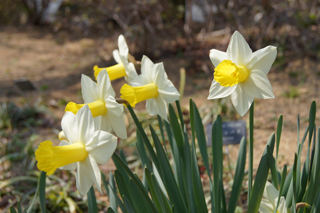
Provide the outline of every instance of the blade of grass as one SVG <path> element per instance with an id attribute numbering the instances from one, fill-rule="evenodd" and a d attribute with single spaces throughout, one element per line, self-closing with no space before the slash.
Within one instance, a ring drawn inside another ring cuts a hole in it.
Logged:
<path id="1" fill-rule="evenodd" d="M 10 206 L 10 213 L 17 213 L 17 212 L 13 206 Z"/>
<path id="2" fill-rule="evenodd" d="M 254 101 L 253 101 L 250 107 L 249 114 L 249 159 L 248 176 L 248 196 L 247 200 L 249 201 L 251 196 L 252 187 L 253 177 L 253 151 L 254 141 L 253 137 L 254 125 Z"/>
<path id="3" fill-rule="evenodd" d="M 237 204 L 241 191 L 243 183 L 245 166 L 246 162 L 246 141 L 244 136 L 241 140 L 240 145 L 237 162 L 234 179 L 234 182 L 233 182 L 231 194 L 228 206 L 228 213 L 234 213 L 234 212 L 236 208 Z"/>

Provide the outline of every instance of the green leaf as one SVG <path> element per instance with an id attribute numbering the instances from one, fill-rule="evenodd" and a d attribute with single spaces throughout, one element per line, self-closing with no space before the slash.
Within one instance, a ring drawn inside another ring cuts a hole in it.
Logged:
<path id="1" fill-rule="evenodd" d="M 297 161 L 298 157 L 296 153 L 295 154 L 293 169 L 293 180 L 292 178 L 293 191 L 292 206 L 296 206 L 297 191 L 296 187 L 297 181 Z"/>
<path id="2" fill-rule="evenodd" d="M 194 199 L 196 206 L 196 211 L 199 212 L 208 212 L 207 206 L 206 205 L 204 193 L 199 172 L 194 143 L 192 143 L 191 156 L 191 168 L 192 182 L 194 195 Z"/>
<path id="3" fill-rule="evenodd" d="M 164 198 L 164 195 L 160 188 L 156 178 L 154 174 L 150 174 L 152 173 L 146 168 L 145 167 L 145 172 L 148 183 L 149 188 L 155 204 L 158 210 L 158 212 L 165 212 L 172 213 L 172 209 L 171 209 L 169 204 L 167 200 L 162 198 Z"/>
<path id="4" fill-rule="evenodd" d="M 287 173 L 287 167 L 288 166 L 284 165 L 283 171 L 282 173 L 280 186 L 279 193 L 278 197 L 280 198 L 282 193 L 283 188 L 285 181 Z M 274 213 L 277 213 L 277 211 L 280 201 L 280 199 L 279 199 L 278 199 Z"/>
<path id="5" fill-rule="evenodd" d="M 91 213 L 98 213 L 98 209 L 96 199 L 94 189 L 92 185 L 91 187 L 87 194 L 88 198 L 88 211 Z"/>
<path id="6" fill-rule="evenodd" d="M 102 181 L 103 179 L 103 183 L 106 189 L 109 192 L 108 197 L 109 195 L 110 208 L 111 208 L 115 211 L 113 212 L 117 212 L 117 205 L 118 205 L 123 213 L 127 213 L 126 207 L 125 207 L 123 202 L 121 200 L 117 195 L 117 191 L 115 182 L 113 174 L 110 171 L 109 173 L 109 185 L 106 183 L 104 175 L 103 176 Z"/>
<path id="7" fill-rule="evenodd" d="M 107 211 L 107 213 L 115 213 L 111 207 L 109 207 Z"/>
<path id="8" fill-rule="evenodd" d="M 134 201 L 133 200 L 134 195 L 132 194 L 128 184 L 130 183 L 126 183 L 121 173 L 117 170 L 115 172 L 115 179 L 117 184 L 118 190 L 119 188 L 120 197 L 126 197 L 135 211 L 136 211 L 140 208 L 137 206 L 136 206 Z M 130 179 L 128 180 L 130 181 Z"/>
<path id="9" fill-rule="evenodd" d="M 17 213 L 17 212 L 13 206 L 10 206 L 10 213 Z"/>
<path id="10" fill-rule="evenodd" d="M 249 157 L 248 176 L 248 192 L 247 201 L 249 201 L 251 196 L 252 191 L 253 175 L 253 152 L 254 140 L 253 136 L 254 126 L 254 101 L 253 101 L 250 107 L 249 112 Z"/>
<path id="11" fill-rule="evenodd" d="M 149 206 L 152 210 L 152 212 L 156 212 L 157 211 L 149 197 L 146 190 L 141 182 L 132 172 L 125 164 L 119 156 L 118 156 L 115 152 L 112 157 L 112 158 L 114 162 L 117 161 L 121 167 L 123 167 L 128 174 L 134 182 L 135 183 L 137 187 L 140 191 L 142 195 L 145 199 Z"/>
<path id="12" fill-rule="evenodd" d="M 213 163 L 213 180 L 214 202 L 213 202 L 215 210 L 216 213 L 220 213 L 221 211 L 221 188 L 220 183 L 222 182 L 221 178 L 222 168 L 222 147 L 223 143 L 222 138 L 222 121 L 220 115 L 218 115 L 217 120 L 213 122 L 212 129 L 212 143 Z"/>
<path id="13" fill-rule="evenodd" d="M 114 211 L 116 213 L 117 213 L 117 207 L 116 190 L 116 186 L 113 174 L 111 173 L 113 172 L 109 172 L 109 182 L 110 186 L 107 185 L 106 182 L 104 175 L 102 176 L 103 178 L 103 183 L 106 189 L 109 193 L 108 194 L 110 206 Z"/>
<path id="14" fill-rule="evenodd" d="M 121 149 L 119 153 L 120 153 L 121 160 L 122 159 L 127 166 L 128 164 L 126 160 L 126 157 L 123 151 Z"/>
<path id="15" fill-rule="evenodd" d="M 249 201 L 248 208 L 247 212 L 258 212 L 259 207 L 262 199 L 263 193 L 267 179 L 269 171 L 268 155 L 272 155 L 273 150 L 274 148 L 275 138 L 275 134 L 273 133 L 270 137 L 268 141 L 267 145 L 261 158 L 260 161 L 257 171 L 254 184 L 252 190 L 252 195 L 254 195 L 255 196 L 251 196 Z M 270 148 L 267 147 L 269 146 Z"/>
<path id="16" fill-rule="evenodd" d="M 228 208 L 228 213 L 234 213 L 238 202 L 242 187 L 243 183 L 244 173 L 246 161 L 246 141 L 244 137 L 241 140 L 240 145 L 235 173 L 234 180 L 233 184 L 230 198 Z"/>
<path id="17" fill-rule="evenodd" d="M 142 162 L 143 167 L 145 167 L 145 166 L 151 171 L 152 171 L 152 167 L 151 166 L 150 161 L 147 155 L 144 144 L 143 143 L 142 138 L 139 132 L 137 130 L 137 141 L 136 145 L 140 158 Z"/>
<path id="18" fill-rule="evenodd" d="M 319 138 L 320 132 L 320 127 L 317 132 L 318 132 L 318 136 L 316 141 L 317 143 L 315 147 L 314 162 L 314 166 L 313 164 L 311 173 L 310 177 L 310 181 L 306 192 L 305 202 L 309 203 L 312 206 L 315 201 L 317 193 L 320 191 L 320 181 L 319 183 L 320 177 L 320 136 Z"/>
<path id="19" fill-rule="evenodd" d="M 136 213 L 133 208 L 128 199 L 125 195 L 123 198 L 125 207 L 128 213 Z"/>
<path id="20" fill-rule="evenodd" d="M 160 141 L 153 128 L 150 126 L 151 133 L 158 156 L 159 160 L 161 163 L 159 168 L 157 167 L 158 170 L 162 178 L 162 180 L 166 188 L 169 197 L 172 204 L 178 212 L 188 212 L 186 205 L 182 197 L 181 192 L 179 189 L 172 172 L 170 164 L 161 144 Z"/>
<path id="21" fill-rule="evenodd" d="M 129 183 L 130 185 L 130 191 L 134 192 L 132 199 L 134 203 L 134 205 L 138 207 L 138 210 L 135 212 L 158 212 L 155 207 L 153 203 L 148 202 L 148 200 L 146 200 L 144 195 L 142 193 L 140 189 L 132 179 L 131 178 Z M 148 199 L 150 200 L 149 196 Z M 151 203 L 151 207 L 150 205 Z"/>
<path id="22" fill-rule="evenodd" d="M 18 201 L 17 206 L 18 213 L 22 213 L 22 209 L 20 201 Z"/>
<path id="23" fill-rule="evenodd" d="M 274 157 L 272 155 L 268 155 L 268 160 L 269 166 L 271 169 L 271 174 L 273 185 L 276 186 L 274 187 L 278 189 L 279 185 L 278 181 L 277 172 L 276 163 Z M 271 150 L 270 151 L 269 149 L 270 153 L 272 153 Z"/>
<path id="24" fill-rule="evenodd" d="M 179 117 L 180 119 L 181 129 L 184 130 L 185 128 L 185 126 L 183 116 L 181 109 L 179 100 L 177 100 L 175 101 L 178 112 Z"/>
<path id="25" fill-rule="evenodd" d="M 40 175 L 39 184 L 39 194 L 40 206 L 41 212 L 45 213 L 46 211 L 46 199 L 45 195 L 46 181 L 46 172 L 42 171 Z"/>
<path id="26" fill-rule="evenodd" d="M 198 143 L 198 144 L 202 158 L 209 177 L 210 182 L 212 182 L 211 177 L 210 171 L 209 160 L 207 150 L 207 142 L 201 118 L 198 110 L 194 102 L 190 99 L 190 119 L 192 114 L 194 119 L 191 119 L 191 128 L 195 130 Z"/>
<path id="27" fill-rule="evenodd" d="M 278 158 L 278 153 L 279 149 L 280 141 L 282 131 L 283 119 L 283 115 L 280 115 L 280 116 L 278 120 L 276 135 L 276 163 Z"/>
<path id="28" fill-rule="evenodd" d="M 173 108 L 171 104 L 169 104 L 169 112 L 170 122 L 172 127 L 175 140 L 180 153 L 180 155 L 184 161 L 184 151 L 183 153 L 184 145 L 184 140 L 180 125 L 178 121 L 177 117 Z"/>
<path id="29" fill-rule="evenodd" d="M 311 212 L 313 213 L 317 213 L 320 212 L 320 191 L 318 191 L 317 194 L 316 198 L 315 196 L 315 201 L 313 205 L 312 206 Z"/>
<path id="30" fill-rule="evenodd" d="M 142 126 L 133 110 L 129 103 L 128 105 L 127 103 L 127 107 L 137 127 L 137 129 L 145 145 L 146 146 L 149 153 L 151 157 L 153 162 L 156 166 L 158 168 L 160 163 L 159 162 L 157 157 L 153 149 L 153 147 L 150 142 Z"/>

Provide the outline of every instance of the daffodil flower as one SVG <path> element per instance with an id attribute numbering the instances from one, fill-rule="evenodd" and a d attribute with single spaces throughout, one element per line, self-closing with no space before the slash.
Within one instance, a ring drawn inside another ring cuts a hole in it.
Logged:
<path id="1" fill-rule="evenodd" d="M 259 212 L 262 213 L 273 213 L 275 209 L 278 202 L 279 196 L 279 192 L 271 183 L 267 181 L 266 184 L 263 195 L 266 199 L 262 199 L 259 209 Z M 287 213 L 286 201 L 284 197 L 282 196 L 280 199 L 279 205 L 277 209 L 277 213 Z"/>
<path id="2" fill-rule="evenodd" d="M 51 141 L 45 141 L 41 143 L 35 153 L 36 159 L 38 161 L 37 166 L 39 170 L 44 171 L 49 175 L 53 174 L 57 168 L 65 170 L 73 170 L 77 169 L 76 184 L 77 188 L 81 194 L 86 194 L 90 188 L 94 183 L 101 193 L 101 175 L 97 164 L 106 164 L 112 155 L 116 148 L 117 142 L 117 138 L 113 135 L 104 131 L 96 130 L 92 115 L 87 105 L 80 109 L 76 115 L 70 112 L 66 112 L 61 123 L 63 131 L 68 141 L 64 140 L 60 142 L 59 146 L 53 146 Z"/>
<path id="3" fill-rule="evenodd" d="M 96 64 L 94 67 L 94 75 L 96 79 L 101 70 L 106 69 L 109 75 L 110 81 L 120 78 L 124 77 L 126 81 L 130 84 L 130 82 L 138 76 L 135 68 L 134 64 L 129 62 L 128 60 L 128 56 L 129 50 L 127 44 L 123 35 L 118 36 L 118 46 L 119 50 L 114 50 L 113 52 L 113 56 L 115 60 L 118 64 L 113 66 L 104 68 L 99 68 Z"/>
<path id="4" fill-rule="evenodd" d="M 231 99 L 238 113 L 242 116 L 247 112 L 252 103 L 255 98 L 261 98 L 263 99 L 274 98 L 272 87 L 266 75 L 267 75 L 274 61 L 277 54 L 276 47 L 272 46 L 268 46 L 253 53 L 243 36 L 239 32 L 235 31 L 231 38 L 229 45 L 226 52 L 213 49 L 210 52 L 210 58 L 214 66 L 215 66 L 214 79 L 211 85 L 208 99 L 212 99 L 223 98 L 231 95 Z"/>
<path id="5" fill-rule="evenodd" d="M 167 103 L 171 103 L 179 99 L 180 95 L 179 93 L 172 83 L 168 78 L 164 68 L 163 63 L 159 63 L 155 64 L 147 57 L 143 55 L 141 69 L 141 74 L 135 80 L 131 82 L 132 87 L 127 84 L 123 85 L 120 91 L 122 95 L 121 97 L 129 102 L 133 107 L 138 103 L 142 101 L 146 100 L 146 108 L 150 115 L 156 115 L 158 114 L 167 121 Z"/>
<path id="6" fill-rule="evenodd" d="M 87 104 L 89 107 L 96 123 L 96 128 L 109 132 L 113 129 L 118 137 L 125 139 L 127 138 L 126 128 L 123 116 L 123 105 L 116 102 L 115 98 L 115 93 L 111 85 L 110 80 L 106 71 L 101 71 L 97 78 L 97 83 L 87 76 L 82 74 L 81 83 L 81 89 L 83 98 L 85 104 L 77 104 L 73 102 L 69 102 L 66 107 L 64 111 L 70 111 L 76 114 L 78 110 L 82 107 Z"/>

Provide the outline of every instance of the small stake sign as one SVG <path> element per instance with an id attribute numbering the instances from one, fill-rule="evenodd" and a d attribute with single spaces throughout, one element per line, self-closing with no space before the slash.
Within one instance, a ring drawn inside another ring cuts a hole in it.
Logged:
<path id="1" fill-rule="evenodd" d="M 222 122 L 223 136 L 223 145 L 235 144 L 239 144 L 243 136 L 244 137 L 246 138 L 246 125 L 245 121 L 241 120 L 239 121 Z M 212 123 L 206 125 L 207 145 L 207 146 L 211 146 L 212 140 L 211 141 L 212 127 Z"/>

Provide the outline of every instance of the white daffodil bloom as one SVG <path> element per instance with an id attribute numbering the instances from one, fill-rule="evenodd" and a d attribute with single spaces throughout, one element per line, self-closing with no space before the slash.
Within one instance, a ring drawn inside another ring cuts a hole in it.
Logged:
<path id="1" fill-rule="evenodd" d="M 88 106 L 85 106 L 80 109 L 76 115 L 70 112 L 66 112 L 61 123 L 63 131 L 68 141 L 64 140 L 60 142 L 59 146 L 52 146 L 52 141 L 45 141 L 41 143 L 35 153 L 36 159 L 38 161 L 37 166 L 39 170 L 44 171 L 49 175 L 53 174 L 57 168 L 65 170 L 72 170 L 77 169 L 76 184 L 77 188 L 81 194 L 86 194 L 90 188 L 94 183 L 100 192 L 102 193 L 101 188 L 101 175 L 97 164 L 106 164 L 116 149 L 117 143 L 117 138 L 113 135 L 104 131 L 96 130 L 92 115 Z"/>
<path id="2" fill-rule="evenodd" d="M 125 124 L 123 116 L 123 105 L 116 102 L 115 98 L 115 93 L 112 87 L 110 80 L 106 71 L 101 71 L 97 78 L 97 83 L 87 76 L 82 74 L 81 83 L 81 87 L 82 95 L 85 104 L 77 104 L 73 102 L 69 102 L 66 107 L 64 111 L 70 111 L 76 114 L 78 110 L 86 104 L 88 105 L 92 113 L 97 128 L 105 131 L 109 132 L 113 129 L 117 136 L 123 139 L 127 139 L 127 133 Z"/>
<path id="3" fill-rule="evenodd" d="M 94 75 L 96 79 L 98 75 L 101 70 L 106 69 L 109 75 L 110 81 L 120 78 L 124 77 L 126 81 L 130 84 L 130 82 L 138 76 L 135 68 L 134 64 L 128 61 L 128 57 L 129 51 L 127 44 L 123 35 L 118 36 L 118 46 L 119 50 L 114 50 L 113 52 L 113 56 L 115 60 L 118 64 L 113 66 L 104 68 L 99 68 L 96 64 L 94 67 Z"/>
<path id="4" fill-rule="evenodd" d="M 253 53 L 248 44 L 239 32 L 235 31 L 231 38 L 229 45 L 226 52 L 224 52 L 214 49 L 210 50 L 210 59 L 215 67 L 214 78 L 210 88 L 208 99 L 212 99 L 223 98 L 231 95 L 231 99 L 238 113 L 242 116 L 247 112 L 255 98 L 261 98 L 263 99 L 274 98 L 272 87 L 266 75 L 267 75 L 274 61 L 277 54 L 276 46 L 268 46 Z"/>
<path id="5" fill-rule="evenodd" d="M 273 213 L 275 209 L 278 202 L 279 196 L 279 192 L 271 183 L 267 181 L 266 184 L 263 195 L 265 199 L 262 199 L 261 204 L 260 202 L 259 212 L 262 213 Z M 277 209 L 277 213 L 287 213 L 286 202 L 284 197 L 282 196 L 280 199 L 279 205 Z"/>
<path id="6" fill-rule="evenodd" d="M 133 107 L 138 103 L 142 101 L 146 100 L 146 108 L 150 115 L 160 115 L 163 119 L 167 120 L 167 103 L 171 103 L 179 99 L 180 95 L 176 88 L 175 88 L 173 84 L 168 78 L 164 68 L 163 63 L 159 63 L 155 64 L 147 57 L 143 55 L 141 69 L 141 74 L 135 80 L 131 82 L 132 87 L 127 84 L 123 85 L 120 91 L 122 95 L 121 97 L 129 102 Z"/>

